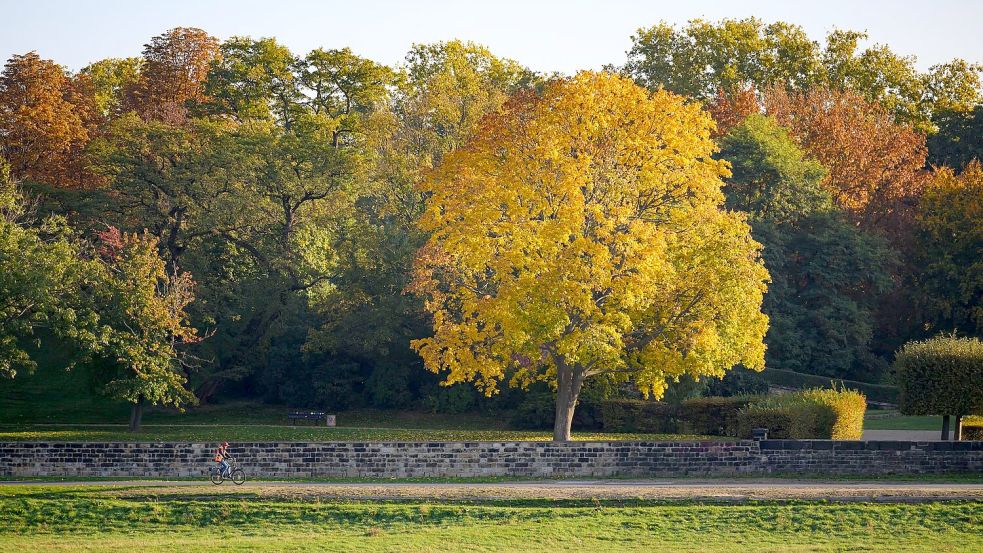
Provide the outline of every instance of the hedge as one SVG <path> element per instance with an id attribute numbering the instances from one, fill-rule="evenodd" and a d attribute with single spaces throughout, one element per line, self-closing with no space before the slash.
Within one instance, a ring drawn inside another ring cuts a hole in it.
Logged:
<path id="1" fill-rule="evenodd" d="M 911 342 L 904 345 L 896 355 L 894 364 L 900 391 L 900 411 L 907 415 L 956 415 L 983 414 L 983 342 L 974 338 L 958 338 L 954 336 L 941 336 L 927 340 Z"/>
<path id="2" fill-rule="evenodd" d="M 683 433 L 732 436 L 736 436 L 738 431 L 737 420 L 739 411 L 755 401 L 760 400 L 761 396 L 749 396 L 717 397 L 696 398 L 681 402 L 677 411 L 678 431 Z"/>
<path id="3" fill-rule="evenodd" d="M 782 439 L 825 439 L 856 440 L 861 438 L 863 430 L 863 420 L 866 409 L 866 397 L 857 390 L 811 389 L 781 395 L 769 396 L 758 401 L 753 402 L 739 412 L 737 418 L 738 435 L 746 438 L 751 436 L 754 428 L 763 427 L 769 429 L 769 438 Z"/>
<path id="4" fill-rule="evenodd" d="M 605 431 L 620 432 L 671 433 L 677 432 L 674 418 L 675 408 L 671 405 L 666 403 L 640 400 L 620 399 L 622 400 L 607 400 L 600 402 L 600 407 L 602 426 Z"/>
<path id="5" fill-rule="evenodd" d="M 759 376 L 773 385 L 796 389 L 805 389 L 835 386 L 858 390 L 864 393 L 866 397 L 872 401 L 894 404 L 899 404 L 899 389 L 895 386 L 839 379 L 826 376 L 815 375 L 780 369 L 766 368 Z"/>

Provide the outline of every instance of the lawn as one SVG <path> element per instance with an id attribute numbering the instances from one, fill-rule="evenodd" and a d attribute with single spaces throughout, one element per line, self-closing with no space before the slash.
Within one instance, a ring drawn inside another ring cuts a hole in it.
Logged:
<path id="1" fill-rule="evenodd" d="M 379 441 L 396 442 L 456 441 L 552 441 L 551 432 L 539 431 L 386 428 L 350 427 L 298 427 L 247 425 L 230 426 L 176 425 L 146 426 L 138 433 L 128 432 L 125 426 L 17 425 L 0 425 L 0 441 L 56 441 L 73 442 L 98 441 L 175 442 L 219 442 L 225 440 L 235 443 L 281 441 L 314 442 L 338 441 L 357 442 Z M 584 432 L 575 432 L 572 439 L 584 441 L 627 440 L 660 441 L 701 440 L 727 440 L 728 438 L 691 435 Z"/>
<path id="2" fill-rule="evenodd" d="M 895 504 L 800 502 L 753 502 L 737 505 L 637 500 L 494 500 L 444 504 L 423 501 L 313 500 L 302 498 L 256 496 L 246 491 L 218 496 L 97 488 L 80 489 L 37 486 L 29 488 L 0 488 L 0 551 L 42 550 L 47 551 L 214 551 L 218 542 L 224 550 L 275 551 L 652 551 L 758 551 L 781 552 L 828 551 L 980 551 L 983 546 L 983 502 Z"/>
<path id="3" fill-rule="evenodd" d="M 865 416 L 864 427 L 867 430 L 941 430 L 942 424 L 942 417 L 936 416 L 907 416 L 901 415 L 897 410 L 868 410 Z"/>

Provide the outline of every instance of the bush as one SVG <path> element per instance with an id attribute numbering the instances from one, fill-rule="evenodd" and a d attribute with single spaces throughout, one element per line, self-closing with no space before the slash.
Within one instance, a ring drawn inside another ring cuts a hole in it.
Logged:
<path id="1" fill-rule="evenodd" d="M 983 440 L 983 416 L 971 416 L 963 418 L 962 439 L 965 440 Z"/>
<path id="2" fill-rule="evenodd" d="M 895 365 L 900 392 L 900 411 L 907 415 L 961 415 L 983 413 L 983 342 L 974 338 L 958 338 L 954 336 L 940 336 L 924 341 L 909 342 L 896 354 Z"/>
<path id="3" fill-rule="evenodd" d="M 754 428 L 760 427 L 769 428 L 769 438 L 782 439 L 827 439 L 850 440 L 860 439 L 863 431 L 863 419 L 866 408 L 866 398 L 861 392 L 849 390 L 813 389 L 780 395 L 770 396 L 750 404 L 738 414 L 738 436 L 750 437 Z"/>
<path id="4" fill-rule="evenodd" d="M 677 411 L 678 431 L 686 433 L 731 436 L 736 436 L 738 431 L 737 420 L 739 411 L 753 402 L 762 399 L 757 396 L 735 396 L 733 397 L 711 397 L 686 400 L 681 403 Z"/>
<path id="5" fill-rule="evenodd" d="M 676 408 L 665 403 L 641 400 L 620 400 L 606 400 L 599 402 L 603 429 L 612 432 L 631 432 L 672 433 L 676 431 L 674 417 Z"/>

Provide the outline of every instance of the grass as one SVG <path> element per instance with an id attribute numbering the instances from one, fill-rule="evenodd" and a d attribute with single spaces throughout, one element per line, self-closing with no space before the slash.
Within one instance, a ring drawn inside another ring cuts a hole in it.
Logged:
<path id="1" fill-rule="evenodd" d="M 18 425 L 0 425 L 0 441 L 49 441 L 72 442 L 108 441 L 164 442 L 215 442 L 226 440 L 234 443 L 279 441 L 312 442 L 338 441 L 355 442 L 500 441 L 548 441 L 552 439 L 551 433 L 542 431 L 473 430 L 343 427 L 282 427 L 251 425 L 227 426 L 176 425 L 157 426 L 145 425 L 140 432 L 130 433 L 124 426 Z M 728 438 L 691 435 L 659 434 L 578 432 L 573 435 L 574 440 L 585 441 L 631 440 L 655 441 L 706 440 L 727 440 Z"/>
<path id="2" fill-rule="evenodd" d="M 979 551 L 983 546 L 983 502 L 893 504 L 798 502 L 756 502 L 734 505 L 638 500 L 492 500 L 446 505 L 416 500 L 402 502 L 319 500 L 307 498 L 259 497 L 247 492 L 198 497 L 186 493 L 162 494 L 122 489 L 36 487 L 0 489 L 0 551 L 42 550 L 47 551 L 214 551 L 219 542 L 224 550 L 274 551 L 651 551 L 741 551 L 797 552 L 812 551 Z"/>
<path id="3" fill-rule="evenodd" d="M 128 404 L 108 401 L 94 393 L 85 384 L 92 379 L 84 367 L 68 372 L 52 368 L 57 365 L 57 352 L 49 352 L 50 359 L 41 359 L 35 374 L 22 374 L 0 386 L 0 441 L 149 441 L 180 442 L 329 441 L 544 441 L 553 438 L 548 431 L 509 430 L 505 417 L 485 413 L 449 414 L 361 409 L 336 413 L 338 427 L 328 428 L 305 422 L 290 427 L 286 414 L 296 408 L 243 401 L 193 407 L 183 412 L 172 409 L 148 408 L 143 418 L 144 426 L 140 433 L 129 433 L 123 425 L 128 419 Z M 615 440 L 678 440 L 715 439 L 701 436 L 660 434 L 622 434 L 591 432 L 576 432 L 573 439 L 594 441 Z"/>
<path id="4" fill-rule="evenodd" d="M 907 416 L 901 415 L 897 410 L 868 410 L 865 417 L 864 426 L 864 430 L 934 430 L 941 431 L 942 425 L 942 417 L 934 416 Z"/>

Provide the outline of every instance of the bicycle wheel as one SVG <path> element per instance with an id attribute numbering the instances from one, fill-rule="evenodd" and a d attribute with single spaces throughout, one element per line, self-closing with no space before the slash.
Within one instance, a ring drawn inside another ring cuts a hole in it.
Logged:
<path id="1" fill-rule="evenodd" d="M 232 471 L 231 478 L 233 482 L 237 485 L 242 485 L 245 481 L 245 476 L 244 472 L 240 469 L 236 469 Z"/>
<path id="2" fill-rule="evenodd" d="M 220 471 L 214 469 L 210 471 L 210 479 L 213 484 L 218 485 L 222 484 L 224 480 L 223 476 L 222 476 Z"/>

